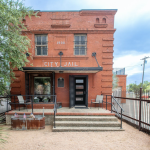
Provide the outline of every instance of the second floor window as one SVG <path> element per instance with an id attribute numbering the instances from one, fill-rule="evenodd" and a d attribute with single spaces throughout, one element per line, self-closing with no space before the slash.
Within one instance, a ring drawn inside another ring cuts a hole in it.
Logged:
<path id="1" fill-rule="evenodd" d="M 35 43 L 36 55 L 47 55 L 47 35 L 35 35 Z"/>
<path id="2" fill-rule="evenodd" d="M 85 35 L 75 35 L 74 38 L 75 38 L 74 45 L 74 54 L 77 55 L 86 55 L 87 43 L 86 45 L 87 41 L 86 38 L 87 40 L 87 36 Z"/>

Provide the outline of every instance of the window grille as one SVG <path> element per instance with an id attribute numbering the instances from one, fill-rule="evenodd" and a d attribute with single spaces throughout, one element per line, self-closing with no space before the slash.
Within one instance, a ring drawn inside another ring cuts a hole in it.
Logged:
<path id="1" fill-rule="evenodd" d="M 47 55 L 47 35 L 35 35 L 35 43 L 36 55 Z"/>
<path id="2" fill-rule="evenodd" d="M 64 87 L 64 79 L 60 77 L 59 79 L 58 77 L 58 87 Z"/>
<path id="3" fill-rule="evenodd" d="M 75 35 L 74 38 L 75 39 L 74 44 L 74 54 L 77 55 L 86 55 L 87 45 L 87 36 L 85 35 Z"/>

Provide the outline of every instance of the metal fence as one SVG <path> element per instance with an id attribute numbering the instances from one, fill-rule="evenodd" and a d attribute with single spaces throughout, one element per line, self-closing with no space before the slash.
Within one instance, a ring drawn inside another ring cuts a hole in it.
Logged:
<path id="1" fill-rule="evenodd" d="M 6 119 L 5 113 L 10 110 L 11 110 L 11 106 L 8 106 L 8 108 L 7 108 L 7 98 L 6 97 L 0 97 L 0 124 L 5 123 Z M 7 110 L 8 109 L 8 110 Z"/>
<path id="2" fill-rule="evenodd" d="M 123 109 L 124 110 L 123 115 L 123 119 L 124 119 L 133 124 L 139 126 L 139 130 L 145 130 L 149 132 L 150 132 L 150 98 L 147 91 L 143 92 L 141 88 L 138 97 L 134 92 L 130 93 L 126 92 L 126 93 L 121 91 L 117 91 L 113 92 L 113 95 L 116 99 Z M 120 109 L 120 108 L 117 107 L 119 106 L 112 100 L 112 102 L 119 113 Z M 116 111 L 114 110 L 113 110 L 114 112 Z M 148 96 L 145 96 L 146 95 Z"/>

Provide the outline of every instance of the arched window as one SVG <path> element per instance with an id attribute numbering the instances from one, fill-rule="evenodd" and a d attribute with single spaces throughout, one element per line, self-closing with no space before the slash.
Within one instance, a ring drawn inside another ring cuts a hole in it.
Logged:
<path id="1" fill-rule="evenodd" d="M 59 77 L 58 80 L 58 87 L 64 87 L 64 79 L 61 77 Z"/>
<path id="2" fill-rule="evenodd" d="M 96 23 L 99 23 L 99 18 L 96 18 Z"/>
<path id="3" fill-rule="evenodd" d="M 102 23 L 106 23 L 106 18 L 103 18 L 102 21 Z"/>

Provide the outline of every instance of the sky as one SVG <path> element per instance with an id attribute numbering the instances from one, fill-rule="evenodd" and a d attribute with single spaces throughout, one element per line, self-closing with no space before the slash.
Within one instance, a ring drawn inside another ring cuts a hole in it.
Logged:
<path id="1" fill-rule="evenodd" d="M 116 29 L 114 36 L 114 63 L 113 68 L 125 68 L 125 73 L 127 76 L 127 85 L 131 83 L 138 84 L 142 82 L 143 66 L 143 62 L 142 58 L 150 56 L 150 0 L 25 0 L 24 2 L 26 6 L 31 7 L 35 10 L 70 10 L 93 9 L 118 9 L 118 10 L 115 16 L 115 22 L 114 26 Z M 144 81 L 150 81 L 150 57 L 145 65 L 144 77 Z"/>

